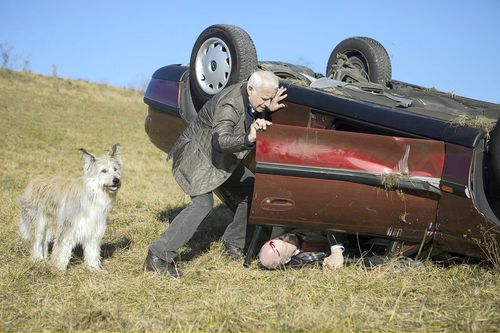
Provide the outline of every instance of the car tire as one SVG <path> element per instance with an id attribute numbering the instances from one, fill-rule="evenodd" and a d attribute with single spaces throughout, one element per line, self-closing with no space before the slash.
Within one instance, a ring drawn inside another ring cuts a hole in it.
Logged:
<path id="1" fill-rule="evenodd" d="M 225 87 L 247 79 L 256 70 L 258 65 L 256 49 L 254 44 L 247 32 L 237 26 L 221 24 L 217 24 L 209 27 L 204 30 L 197 39 L 192 50 L 190 61 L 190 84 L 193 100 L 196 106 L 200 107 L 214 95 L 218 93 Z"/>
<path id="2" fill-rule="evenodd" d="M 362 72 L 367 74 L 369 81 L 384 85 L 391 80 L 392 74 L 391 62 L 388 54 L 384 47 L 377 41 L 371 38 L 365 37 L 352 37 L 344 40 L 336 46 L 330 55 L 327 66 L 326 73 L 327 77 L 331 74 L 332 66 L 336 63 L 338 54 L 340 53 L 345 54 L 352 64 Z"/>

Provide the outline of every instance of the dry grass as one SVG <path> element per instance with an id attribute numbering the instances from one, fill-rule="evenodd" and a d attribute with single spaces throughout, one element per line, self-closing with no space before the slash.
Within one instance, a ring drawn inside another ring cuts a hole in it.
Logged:
<path id="1" fill-rule="evenodd" d="M 412 268 L 402 271 L 391 265 L 369 270 L 355 264 L 338 271 L 322 271 L 319 267 L 296 270 L 264 271 L 255 267 L 244 269 L 241 262 L 231 261 L 220 255 L 219 236 L 231 217 L 227 209 L 219 206 L 184 250 L 180 267 L 184 275 L 177 281 L 141 271 L 147 247 L 164 229 L 171 216 L 189 201 L 173 182 L 165 156 L 149 142 L 142 128 L 146 109 L 138 92 L 85 82 L 0 70 L 0 183 L 0 216 L 2 223 L 0 230 L 0 331 L 261 331 L 500 331 L 499 270 L 463 265 L 445 268 L 426 263 L 423 270 Z M 27 246 L 16 232 L 19 210 L 17 200 L 28 180 L 37 174 L 54 174 L 79 175 L 82 164 L 77 149 L 82 146 L 96 153 L 120 141 L 125 164 L 124 182 L 105 237 L 106 257 L 103 262 L 108 274 L 99 274 L 88 272 L 77 258 L 65 274 L 54 272 L 47 265 L 31 263 Z"/>
<path id="2" fill-rule="evenodd" d="M 409 181 L 410 179 L 408 175 L 398 172 L 388 172 L 390 173 L 386 173 L 382 174 L 381 179 L 381 183 L 384 187 L 387 190 L 391 190 L 397 188 L 398 184 L 402 181 Z"/>
<path id="3" fill-rule="evenodd" d="M 461 115 L 451 120 L 451 124 L 455 126 L 468 127 L 480 129 L 489 134 L 492 131 L 496 124 L 496 120 L 482 116 L 471 116 Z"/>
<path id="4" fill-rule="evenodd" d="M 285 77 L 281 79 L 284 80 L 292 84 L 299 86 L 305 87 L 309 87 L 309 84 L 303 80 L 297 78 Z"/>

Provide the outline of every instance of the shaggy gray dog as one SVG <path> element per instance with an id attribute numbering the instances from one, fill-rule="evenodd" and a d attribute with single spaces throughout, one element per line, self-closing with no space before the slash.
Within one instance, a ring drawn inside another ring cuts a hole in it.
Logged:
<path id="1" fill-rule="evenodd" d="M 121 171 L 122 163 L 118 152 L 119 144 L 114 144 L 109 154 L 97 158 L 84 149 L 80 149 L 84 162 L 84 170 L 83 177 L 75 178 L 66 178 L 58 176 L 34 179 L 28 186 L 21 198 L 21 206 L 20 231 L 24 239 L 32 241 L 32 258 L 36 261 L 49 259 L 49 243 L 53 241 L 51 261 L 59 270 L 66 270 L 73 249 L 77 244 L 81 244 L 84 250 L 85 263 L 92 270 L 103 270 L 100 260 L 100 246 L 107 224 L 107 215 L 111 211 L 117 192 L 121 186 Z"/>

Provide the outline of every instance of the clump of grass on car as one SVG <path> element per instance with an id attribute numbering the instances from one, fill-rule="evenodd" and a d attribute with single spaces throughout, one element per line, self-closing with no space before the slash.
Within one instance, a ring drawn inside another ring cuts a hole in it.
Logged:
<path id="1" fill-rule="evenodd" d="M 486 133 L 490 133 L 496 125 L 497 121 L 493 119 L 482 116 L 473 116 L 461 115 L 451 120 L 451 125 L 456 126 L 467 127 L 481 129 Z"/>

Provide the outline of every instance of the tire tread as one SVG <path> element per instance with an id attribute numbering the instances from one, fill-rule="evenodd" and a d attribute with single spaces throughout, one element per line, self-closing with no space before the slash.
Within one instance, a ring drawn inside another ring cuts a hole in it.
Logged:
<path id="1" fill-rule="evenodd" d="M 327 77 L 330 73 L 329 72 L 331 67 L 336 61 L 337 54 L 346 52 L 347 50 L 354 49 L 359 52 L 362 53 L 369 63 L 371 58 L 372 65 L 369 69 L 369 73 L 370 81 L 386 85 L 385 84 L 392 79 L 392 68 L 389 55 L 383 45 L 374 39 L 367 37 L 357 36 L 348 38 L 340 42 L 333 50 L 329 57 L 326 71 Z"/>

